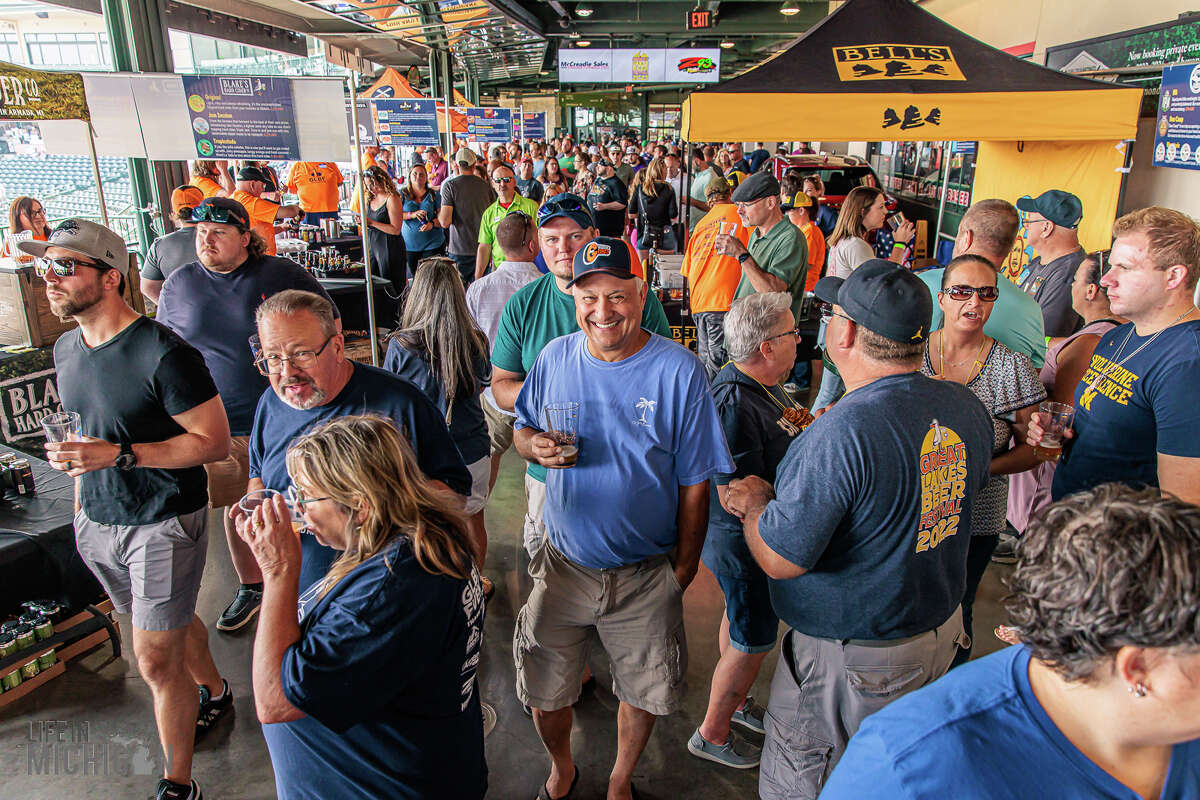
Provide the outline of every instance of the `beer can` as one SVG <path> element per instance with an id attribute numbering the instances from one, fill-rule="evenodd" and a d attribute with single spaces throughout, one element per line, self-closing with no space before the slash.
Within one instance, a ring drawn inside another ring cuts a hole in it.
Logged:
<path id="1" fill-rule="evenodd" d="M 7 467 L 19 459 L 16 454 L 11 452 L 7 452 L 5 453 L 0 453 L 0 467 Z"/>
<path id="2" fill-rule="evenodd" d="M 32 469 L 28 460 L 24 459 L 19 459 L 11 463 L 9 468 L 13 478 L 16 488 L 18 494 L 23 496 L 32 495 L 36 492 Z"/>
<path id="3" fill-rule="evenodd" d="M 37 676 L 41 671 L 39 666 L 38 659 L 35 658 L 22 665 L 20 669 L 20 673 L 23 680 L 28 680 Z"/>
<path id="4" fill-rule="evenodd" d="M 22 682 L 22 674 L 20 668 L 15 668 L 0 679 L 0 683 L 3 687 L 4 691 L 10 691 L 18 687 Z"/>
<path id="5" fill-rule="evenodd" d="M 18 649 L 25 649 L 35 646 L 37 640 L 36 635 L 32 627 L 26 624 L 22 623 L 15 628 L 15 633 Z"/>
<path id="6" fill-rule="evenodd" d="M 53 648 L 48 651 L 38 656 L 37 661 L 40 670 L 43 671 L 47 670 L 57 662 L 56 652 Z"/>
<path id="7" fill-rule="evenodd" d="M 0 634 L 0 659 L 6 658 L 16 653 L 18 649 L 15 634 L 4 632 Z"/>

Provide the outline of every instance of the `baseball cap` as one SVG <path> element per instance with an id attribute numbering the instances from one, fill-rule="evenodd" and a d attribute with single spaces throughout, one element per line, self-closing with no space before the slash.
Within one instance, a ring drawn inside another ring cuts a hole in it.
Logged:
<path id="1" fill-rule="evenodd" d="M 731 185 L 722 176 L 713 176 L 708 182 L 705 187 L 705 194 L 706 198 L 710 197 L 716 194 L 728 194 L 732 189 Z"/>
<path id="2" fill-rule="evenodd" d="M 268 179 L 258 167 L 244 167 L 238 172 L 237 181 L 257 181 L 265 184 L 270 183 Z"/>
<path id="3" fill-rule="evenodd" d="M 932 313 L 932 300 L 929 290 L 921 279 L 892 262 L 880 259 L 872 259 L 863 263 L 846 279 L 831 276 L 820 279 L 813 290 L 819 300 L 840 305 L 856 323 L 892 341 L 901 343 L 922 342 L 929 338 Z"/>
<path id="4" fill-rule="evenodd" d="M 802 191 L 800 191 L 791 196 L 783 197 L 781 206 L 782 210 L 786 211 L 798 208 L 812 207 L 813 203 L 812 198 Z"/>
<path id="5" fill-rule="evenodd" d="M 638 148 L 634 146 L 630 145 L 625 148 L 625 154 L 637 154 L 640 152 Z"/>
<path id="6" fill-rule="evenodd" d="M 173 212 L 186 220 L 190 220 L 190 213 L 185 217 L 179 213 L 185 208 L 190 209 L 194 208 L 204 201 L 204 197 L 203 192 L 195 186 L 187 185 L 181 185 L 173 190 L 171 197 L 171 204 Z"/>
<path id="7" fill-rule="evenodd" d="M 51 232 L 47 241 L 30 240 L 18 242 L 18 249 L 33 256 L 43 256 L 49 247 L 61 248 L 103 264 L 119 271 L 123 276 L 127 275 L 129 267 L 127 246 L 121 236 L 103 225 L 84 219 L 70 218 L 63 221 Z"/>
<path id="8" fill-rule="evenodd" d="M 244 206 L 238 201 L 228 198 L 213 196 L 206 199 L 192 211 L 192 222 L 212 222 L 235 225 L 242 233 L 250 229 L 250 218 Z"/>
<path id="9" fill-rule="evenodd" d="M 629 251 L 623 240 L 611 237 L 597 236 L 581 248 L 575 255 L 573 262 L 573 279 L 566 285 L 569 288 L 584 277 L 594 273 L 603 272 L 625 280 L 635 277 L 632 272 Z"/>
<path id="10" fill-rule="evenodd" d="M 769 172 L 758 172 L 743 179 L 733 193 L 731 199 L 735 202 L 752 202 L 763 198 L 772 196 L 779 197 L 781 190 L 778 181 Z"/>
<path id="11" fill-rule="evenodd" d="M 1083 211 L 1081 202 L 1077 196 L 1066 191 L 1054 189 L 1047 191 L 1035 198 L 1028 196 L 1018 199 L 1016 205 L 1019 210 L 1026 212 L 1037 212 L 1057 226 L 1073 229 L 1077 227 L 1083 216 Z"/>
<path id="12" fill-rule="evenodd" d="M 474 151 L 468 148 L 462 148 L 455 153 L 455 162 L 465 164 L 468 166 L 472 166 L 477 162 L 478 158 Z"/>
<path id="13" fill-rule="evenodd" d="M 560 217 L 565 217 L 571 219 L 584 228 L 595 227 L 593 218 L 584 200 L 574 193 L 559 193 L 544 201 L 538 212 L 537 224 L 540 228 L 553 219 Z"/>

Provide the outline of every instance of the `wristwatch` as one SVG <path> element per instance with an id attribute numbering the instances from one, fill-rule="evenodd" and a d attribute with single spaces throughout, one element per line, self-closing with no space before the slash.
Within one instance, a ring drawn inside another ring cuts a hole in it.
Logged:
<path id="1" fill-rule="evenodd" d="M 736 258 L 739 264 L 743 264 L 746 260 L 750 258 L 750 255 L 748 251 L 743 251 L 743 253 L 739 254 Z"/>
<path id="2" fill-rule="evenodd" d="M 116 468 L 122 471 L 128 471 L 133 469 L 137 464 L 138 459 L 130 443 L 122 443 L 120 452 L 115 461 Z"/>

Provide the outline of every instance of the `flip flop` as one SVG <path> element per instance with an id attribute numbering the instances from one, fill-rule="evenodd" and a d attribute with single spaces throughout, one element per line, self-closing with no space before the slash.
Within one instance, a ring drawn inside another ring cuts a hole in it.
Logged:
<path id="1" fill-rule="evenodd" d="M 568 800 L 574 791 L 578 783 L 580 776 L 579 768 L 576 765 L 573 779 L 567 793 L 557 798 L 552 798 L 544 782 L 540 788 L 536 800 Z"/>

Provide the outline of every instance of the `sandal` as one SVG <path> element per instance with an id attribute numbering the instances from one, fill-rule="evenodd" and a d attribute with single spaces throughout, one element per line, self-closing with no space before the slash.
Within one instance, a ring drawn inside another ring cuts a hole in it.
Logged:
<path id="1" fill-rule="evenodd" d="M 998 639 L 1010 645 L 1020 645 L 1021 641 L 1015 629 L 1009 626 L 1003 625 L 999 625 L 994 628 L 993 633 Z"/>
<path id="2" fill-rule="evenodd" d="M 573 779 L 567 793 L 557 798 L 552 798 L 545 783 L 540 788 L 537 796 L 537 800 L 566 800 L 571 797 L 578 783 L 580 776 L 580 771 L 576 765 Z"/>

